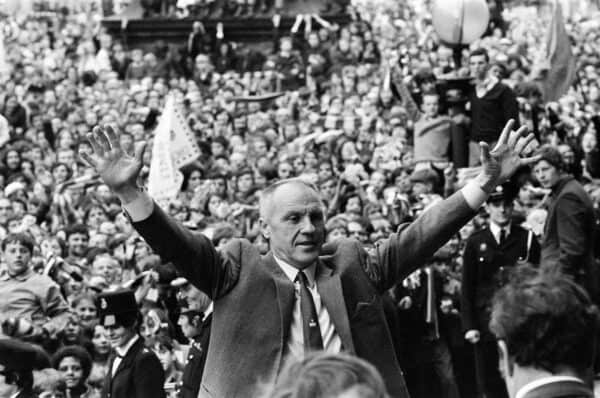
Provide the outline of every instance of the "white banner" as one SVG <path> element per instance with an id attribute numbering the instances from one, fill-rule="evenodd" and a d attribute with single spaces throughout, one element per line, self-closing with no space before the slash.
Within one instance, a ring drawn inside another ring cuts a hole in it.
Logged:
<path id="1" fill-rule="evenodd" d="M 148 191 L 151 197 L 165 210 L 170 200 L 176 197 L 183 181 L 183 177 L 174 164 L 171 153 L 170 146 L 171 148 L 170 132 L 162 119 L 155 131 L 152 153 L 152 158 L 150 166 L 148 186 Z"/>
<path id="2" fill-rule="evenodd" d="M 149 174 L 148 191 L 161 207 L 166 208 L 170 200 L 176 198 L 183 182 L 183 176 L 178 169 L 196 160 L 200 154 L 200 150 L 196 142 L 195 137 L 180 111 L 176 108 L 173 96 L 169 96 L 167 100 L 157 128 L 155 129 L 152 153 L 152 157 Z"/>
<path id="3" fill-rule="evenodd" d="M 159 124 L 155 132 L 155 136 L 159 136 L 159 130 L 167 130 L 170 141 L 170 149 L 175 168 L 178 169 L 196 160 L 200 155 L 200 150 L 196 141 L 194 134 L 190 128 L 180 110 L 175 105 L 174 96 L 168 96 Z"/>

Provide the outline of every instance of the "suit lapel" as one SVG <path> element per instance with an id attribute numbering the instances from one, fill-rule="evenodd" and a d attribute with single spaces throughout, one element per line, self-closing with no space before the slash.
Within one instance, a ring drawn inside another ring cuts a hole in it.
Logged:
<path id="1" fill-rule="evenodd" d="M 487 230 L 486 228 L 486 232 L 488 240 L 494 247 L 498 247 L 499 245 L 494 235 L 491 230 L 491 227 L 488 226 Z"/>
<path id="2" fill-rule="evenodd" d="M 326 266 L 323 262 L 319 260 L 317 267 L 316 279 L 318 292 L 325 307 L 329 315 L 342 342 L 344 349 L 354 355 L 355 351 L 349 325 L 348 313 L 342 291 L 342 286 L 339 274 L 334 274 L 332 269 Z"/>
<path id="3" fill-rule="evenodd" d="M 108 369 L 105 376 L 105 380 L 104 385 L 108 386 L 107 390 L 109 394 L 111 390 L 112 392 L 112 380 L 113 382 L 112 370 L 115 358 L 116 358 L 116 353 L 113 351 L 109 358 L 108 365 Z"/>
<path id="4" fill-rule="evenodd" d="M 125 369 L 131 367 L 136 356 L 139 350 L 143 348 L 144 343 L 142 338 L 138 336 L 138 339 L 129 350 L 121 361 L 112 379 L 114 380 L 119 373 Z"/>
<path id="5" fill-rule="evenodd" d="M 288 340 L 294 308 L 295 290 L 293 284 L 276 262 L 271 252 L 269 252 L 263 259 L 265 265 L 269 270 L 276 288 L 277 294 L 277 299 L 280 315 L 281 352 L 280 360 L 283 359 L 283 353 Z"/>
<path id="6" fill-rule="evenodd" d="M 316 277 L 317 287 L 323 303 L 328 312 L 342 343 L 345 350 L 351 353 L 355 353 L 355 350 L 350 330 L 348 315 L 347 310 L 342 292 L 341 280 L 339 274 L 334 274 L 332 269 L 326 266 L 323 262 L 319 260 L 317 267 Z M 272 253 L 268 253 L 263 260 L 266 267 L 271 271 L 272 279 L 276 287 L 281 322 L 280 327 L 282 339 L 281 343 L 283 352 L 288 340 L 293 313 L 295 296 L 295 290 L 293 284 L 281 269 L 273 257 Z"/>

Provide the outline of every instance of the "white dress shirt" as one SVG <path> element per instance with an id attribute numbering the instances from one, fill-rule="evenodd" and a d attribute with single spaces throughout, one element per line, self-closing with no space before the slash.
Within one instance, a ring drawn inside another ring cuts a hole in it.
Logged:
<path id="1" fill-rule="evenodd" d="M 274 256 L 275 260 L 286 275 L 294 284 L 295 288 L 295 300 L 289 336 L 284 352 L 284 356 L 291 355 L 298 359 L 304 357 L 304 335 L 300 296 L 300 282 L 295 282 L 297 274 L 301 271 Z M 322 302 L 315 279 L 316 263 L 303 270 L 306 275 L 309 284 L 308 289 L 313 299 L 318 317 L 319 328 L 322 336 L 324 350 L 329 353 L 339 353 L 342 348 L 342 344 L 341 339 L 336 331 L 329 314 Z"/>
<path id="2" fill-rule="evenodd" d="M 568 381 L 574 381 L 579 383 L 583 383 L 583 381 L 575 377 L 569 376 L 548 376 L 550 377 L 545 377 L 531 382 L 527 384 L 520 388 L 514 398 L 523 398 L 530 392 L 535 389 L 544 385 L 557 382 Z"/>
<path id="3" fill-rule="evenodd" d="M 504 230 L 505 232 L 505 239 L 509 236 L 510 232 L 510 224 L 504 227 L 502 227 L 496 224 L 497 223 L 490 222 L 490 230 L 495 239 L 498 244 L 500 244 L 500 239 L 501 231 Z"/>
<path id="4" fill-rule="evenodd" d="M 115 350 L 117 355 L 114 360 L 112 366 L 111 372 L 112 376 L 114 376 L 123 358 L 137 341 L 139 337 L 136 333 L 133 338 L 131 338 L 127 344 L 125 346 L 121 347 L 116 347 Z"/>
<path id="5" fill-rule="evenodd" d="M 478 98 L 481 98 L 485 96 L 499 81 L 496 77 L 492 76 L 488 76 L 487 78 L 480 82 L 477 82 L 475 86 L 476 90 L 476 94 Z"/>

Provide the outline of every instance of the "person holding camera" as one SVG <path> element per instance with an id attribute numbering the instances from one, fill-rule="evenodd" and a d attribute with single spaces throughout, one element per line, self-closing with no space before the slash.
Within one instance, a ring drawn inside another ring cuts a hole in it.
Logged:
<path id="1" fill-rule="evenodd" d="M 59 286 L 48 276 L 37 274 L 32 270 L 31 261 L 34 245 L 33 239 L 25 233 L 14 233 L 7 236 L 2 243 L 3 264 L 0 268 L 0 287 L 0 321 L 3 335 L 37 342 L 42 344 L 56 337 L 57 333 L 65 328 L 69 320 L 69 306 L 61 294 Z"/>

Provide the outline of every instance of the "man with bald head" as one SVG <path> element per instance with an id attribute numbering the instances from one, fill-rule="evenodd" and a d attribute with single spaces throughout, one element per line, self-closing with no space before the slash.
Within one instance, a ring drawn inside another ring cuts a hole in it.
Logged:
<path id="1" fill-rule="evenodd" d="M 408 397 L 384 315 L 380 295 L 420 266 L 473 216 L 495 186 L 509 178 L 517 168 L 536 159 L 519 157 L 533 139 L 533 134 L 525 135 L 525 127 L 514 132 L 509 121 L 493 151 L 482 143 L 482 173 L 460 191 L 426 211 L 413 224 L 403 226 L 388 239 L 380 241 L 371 254 L 367 254 L 357 240 L 343 239 L 325 245 L 325 218 L 323 205 L 316 187 L 298 179 L 282 180 L 268 187 L 262 193 L 260 202 L 261 228 L 271 250 L 262 257 L 257 248 L 244 239 L 234 239 L 218 252 L 207 237 L 193 234 L 165 213 L 136 183 L 141 168 L 145 143 L 137 143 L 134 155 L 126 154 L 118 145 L 118 137 L 111 127 L 97 128 L 87 136 L 94 149 L 93 155 L 81 154 L 120 199 L 134 226 L 164 261 L 171 261 L 186 279 L 209 296 L 214 302 L 213 322 L 207 361 L 199 392 L 199 397 L 250 397 L 256 395 L 258 383 L 275 383 L 287 358 L 302 358 L 308 351 L 321 350 L 331 353 L 346 352 L 367 360 L 381 372 L 391 397 Z"/>

